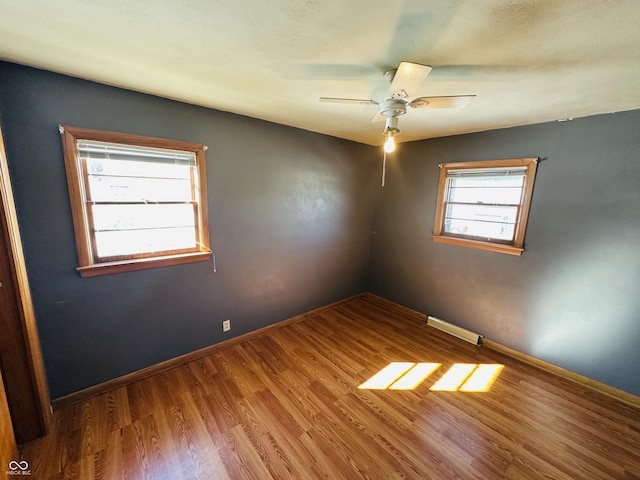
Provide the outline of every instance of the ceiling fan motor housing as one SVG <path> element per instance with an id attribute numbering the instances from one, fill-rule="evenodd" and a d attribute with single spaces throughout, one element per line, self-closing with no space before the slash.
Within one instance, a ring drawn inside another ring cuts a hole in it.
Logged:
<path id="1" fill-rule="evenodd" d="M 381 108 L 380 110 L 380 114 L 386 117 L 397 117 L 405 114 L 407 110 L 406 105 L 406 101 L 397 99 L 391 98 L 386 100 L 380 104 Z"/>

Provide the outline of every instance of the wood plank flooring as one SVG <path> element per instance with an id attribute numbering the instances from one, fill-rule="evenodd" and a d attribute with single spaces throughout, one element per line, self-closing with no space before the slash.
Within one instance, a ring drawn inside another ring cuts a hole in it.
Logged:
<path id="1" fill-rule="evenodd" d="M 252 337 L 199 360 L 56 411 L 51 435 L 24 445 L 21 458 L 29 462 L 33 479 L 89 479 L 363 479 L 640 479 L 640 410 L 492 351 L 464 343 L 426 326 L 423 322 L 373 296 L 363 296 L 323 312 Z M 505 365 L 488 392 L 432 391 L 433 384 L 455 363 Z M 412 390 L 357 388 L 391 362 L 434 362 L 442 365 Z"/>

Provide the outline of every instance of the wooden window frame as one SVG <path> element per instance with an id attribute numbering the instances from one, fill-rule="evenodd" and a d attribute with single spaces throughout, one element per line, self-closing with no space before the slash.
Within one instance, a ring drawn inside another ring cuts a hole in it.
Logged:
<path id="1" fill-rule="evenodd" d="M 164 139 L 61 125 L 59 129 L 61 134 L 73 223 L 74 227 L 79 265 L 76 269 L 82 277 L 87 277 L 198 262 L 208 261 L 212 255 L 209 246 L 209 234 L 206 181 L 206 146 L 196 143 Z M 120 259 L 106 261 L 98 259 L 94 252 L 94 236 L 90 229 L 90 216 L 85 199 L 85 173 L 76 143 L 80 140 L 96 141 L 143 147 L 160 148 L 194 153 L 196 158 L 197 181 L 196 208 L 196 247 L 192 250 L 129 255 Z"/>
<path id="2" fill-rule="evenodd" d="M 481 161 L 446 163 L 440 165 L 440 171 L 434 227 L 432 238 L 434 242 L 484 250 L 513 255 L 521 255 L 524 250 L 524 243 L 526 227 L 529 214 L 538 158 L 516 158 L 514 159 L 488 160 Z M 526 170 L 518 216 L 515 224 L 514 241 L 507 243 L 476 240 L 462 237 L 455 234 L 444 233 L 445 213 L 445 200 L 447 193 L 447 179 L 450 171 L 493 168 L 513 168 L 525 166 Z"/>

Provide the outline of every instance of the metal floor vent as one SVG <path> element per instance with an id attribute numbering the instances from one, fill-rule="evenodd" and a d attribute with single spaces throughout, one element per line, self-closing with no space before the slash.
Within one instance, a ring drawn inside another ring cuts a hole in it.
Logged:
<path id="1" fill-rule="evenodd" d="M 463 328 L 440 319 L 432 316 L 428 316 L 427 325 L 447 333 L 475 345 L 479 345 L 481 341 L 482 336 Z"/>

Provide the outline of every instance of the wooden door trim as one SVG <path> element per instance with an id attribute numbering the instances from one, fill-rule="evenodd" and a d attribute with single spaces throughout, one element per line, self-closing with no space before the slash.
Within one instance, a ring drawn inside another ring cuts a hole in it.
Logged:
<path id="1" fill-rule="evenodd" d="M 2 328 L 4 341 L 0 342 L 0 364 L 3 369 L 4 381 L 16 439 L 20 443 L 45 435 L 51 427 L 52 413 L 42 357 L 20 235 L 2 134 L 0 126 L 0 255 L 2 259 L 1 275 L 3 311 L 0 317 L 0 328 Z"/>
<path id="2" fill-rule="evenodd" d="M 18 460 L 18 454 L 16 442 L 9 410 L 1 372 L 0 373 L 0 473 L 11 461 Z"/>

